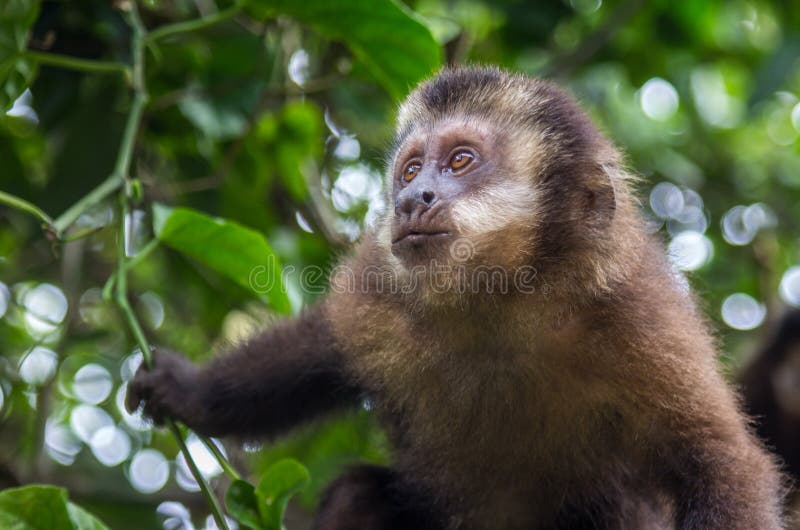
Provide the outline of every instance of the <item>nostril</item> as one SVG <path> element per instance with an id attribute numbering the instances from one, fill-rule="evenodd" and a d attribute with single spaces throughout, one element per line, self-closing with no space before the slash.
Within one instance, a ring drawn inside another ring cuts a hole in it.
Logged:
<path id="1" fill-rule="evenodd" d="M 422 198 L 423 202 L 429 205 L 432 203 L 435 197 L 434 193 L 431 191 L 427 190 L 422 192 Z"/>

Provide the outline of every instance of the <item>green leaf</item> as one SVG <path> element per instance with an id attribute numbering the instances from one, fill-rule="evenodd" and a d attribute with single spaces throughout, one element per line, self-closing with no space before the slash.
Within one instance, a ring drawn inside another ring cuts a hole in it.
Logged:
<path id="1" fill-rule="evenodd" d="M 40 2 L 35 0 L 3 0 L 0 4 L 0 112 L 0 117 L 4 117 L 11 104 L 23 91 L 30 83 L 35 75 L 36 67 L 34 63 L 22 58 L 22 53 L 26 50 L 29 30 L 38 15 Z"/>
<path id="2" fill-rule="evenodd" d="M 212 217 L 188 208 L 172 208 L 159 204 L 153 204 L 154 230 L 157 238 L 166 245 L 200 262 L 245 288 L 265 297 L 274 310 L 285 313 L 290 312 L 290 304 L 282 283 L 280 263 L 263 235 L 256 231 L 227 220 Z"/>
<path id="3" fill-rule="evenodd" d="M 107 527 L 87 511 L 71 502 L 67 502 L 67 510 L 75 528 L 82 530 L 107 530 Z"/>
<path id="4" fill-rule="evenodd" d="M 288 15 L 311 27 L 328 38 L 344 42 L 393 97 L 400 99 L 420 80 L 432 74 L 441 65 L 441 50 L 429 29 L 414 12 L 396 0 L 247 0 L 250 12 L 258 18 L 267 18 L 282 14 Z"/>
<path id="5" fill-rule="evenodd" d="M 236 480 L 231 483 L 225 495 L 225 504 L 228 512 L 242 524 L 246 525 L 256 530 L 261 530 L 263 527 L 258 506 L 258 500 L 256 496 L 254 486 L 243 480 Z"/>
<path id="6" fill-rule="evenodd" d="M 68 501 L 66 490 L 52 486 L 39 485 L 8 489 L 0 492 L 0 528 L 7 530 L 107 530 L 106 526 L 89 513 Z"/>
<path id="7" fill-rule="evenodd" d="M 310 476 L 307 469 L 294 459 L 285 459 L 277 462 L 268 468 L 262 476 L 255 493 L 259 501 L 258 505 L 265 530 L 281 530 L 283 516 L 289 500 L 292 496 L 306 487 L 310 481 Z"/>

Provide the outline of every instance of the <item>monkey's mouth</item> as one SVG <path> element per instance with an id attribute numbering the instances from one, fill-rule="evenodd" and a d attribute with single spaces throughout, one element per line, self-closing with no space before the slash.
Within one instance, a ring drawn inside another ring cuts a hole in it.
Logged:
<path id="1" fill-rule="evenodd" d="M 421 228 L 402 227 L 395 235 L 391 243 L 394 245 L 404 241 L 412 243 L 422 243 L 422 242 L 446 237 L 451 235 L 451 232 L 444 230 Z"/>

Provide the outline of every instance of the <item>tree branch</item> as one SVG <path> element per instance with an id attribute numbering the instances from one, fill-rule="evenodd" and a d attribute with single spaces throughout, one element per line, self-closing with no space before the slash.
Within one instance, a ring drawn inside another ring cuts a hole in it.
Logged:
<path id="1" fill-rule="evenodd" d="M 150 44 L 167 37 L 179 34 L 200 30 L 230 19 L 242 11 L 242 5 L 238 3 L 228 8 L 208 16 L 192 20 L 163 26 L 151 31 L 145 40 L 145 44 Z"/>
<path id="2" fill-rule="evenodd" d="M 39 207 L 23 199 L 8 193 L 0 191 L 0 202 L 18 210 L 25 212 L 39 219 L 43 224 L 47 228 L 54 232 L 58 235 L 54 225 L 53 219 Z"/>
<path id="3" fill-rule="evenodd" d="M 131 2 L 127 18 L 133 30 L 133 78 L 134 102 L 131 109 L 113 175 L 122 182 L 128 181 L 135 138 L 141 121 L 141 116 L 148 97 L 144 77 L 144 49 L 147 34 L 139 16 L 135 1 Z M 128 299 L 127 282 L 128 258 L 125 251 L 125 219 L 129 212 L 129 203 L 132 187 L 126 186 L 121 193 L 122 213 L 120 225 L 119 254 L 115 285 L 115 300 L 123 314 L 134 337 L 142 353 L 146 368 L 152 367 L 153 361 L 150 345 Z M 228 526 L 216 497 L 194 461 L 190 452 L 176 423 L 169 418 L 166 423 L 176 440 L 191 472 L 207 501 L 218 527 L 222 530 L 228 530 Z"/>
<path id="4" fill-rule="evenodd" d="M 27 50 L 23 53 L 23 57 L 41 64 L 90 73 L 121 73 L 130 77 L 130 69 L 126 64 L 114 61 L 103 61 L 81 58 L 32 50 Z"/>

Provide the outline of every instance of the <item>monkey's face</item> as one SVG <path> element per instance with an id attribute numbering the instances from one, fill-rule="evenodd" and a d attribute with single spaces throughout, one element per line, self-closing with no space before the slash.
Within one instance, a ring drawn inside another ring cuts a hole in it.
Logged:
<path id="1" fill-rule="evenodd" d="M 523 153 L 516 153 L 517 146 L 501 128 L 477 117 L 453 117 L 422 124 L 412 129 L 400 144 L 389 168 L 392 210 L 388 216 L 387 232 L 392 254 L 407 267 L 448 269 L 456 265 L 467 267 L 478 265 L 509 266 L 513 255 L 526 253 L 529 222 L 533 217 L 536 193 L 527 164 L 520 164 L 515 160 Z M 525 159 L 536 158 L 525 152 Z M 532 146 L 529 141 L 523 150 Z"/>
<path id="2" fill-rule="evenodd" d="M 494 69 L 447 69 L 413 91 L 402 105 L 398 114 L 396 144 L 387 170 L 388 206 L 378 232 L 380 249 L 403 280 L 411 270 L 433 279 L 446 290 L 454 288 L 482 289 L 488 278 L 493 289 L 498 278 L 508 289 L 519 272 L 545 275 L 573 283 L 575 278 L 602 284 L 607 271 L 598 269 L 604 242 L 611 240 L 609 227 L 616 214 L 616 191 L 610 175 L 620 175 L 617 152 L 607 143 L 574 101 L 553 85 L 521 76 L 510 75 Z"/>

